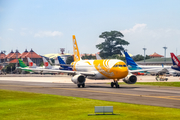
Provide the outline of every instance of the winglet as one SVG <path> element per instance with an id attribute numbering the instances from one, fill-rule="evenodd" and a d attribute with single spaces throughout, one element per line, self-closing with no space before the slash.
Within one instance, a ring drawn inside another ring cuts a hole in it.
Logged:
<path id="1" fill-rule="evenodd" d="M 77 41 L 76 40 L 75 35 L 71 36 L 73 37 L 73 47 L 74 57 L 74 61 L 78 61 L 81 60 L 80 53 L 79 55 L 79 50 L 77 45 Z"/>
<path id="2" fill-rule="evenodd" d="M 172 60 L 173 64 L 174 65 L 178 65 L 176 66 L 180 67 L 180 62 L 178 58 L 173 54 L 175 53 L 170 53 L 171 55 Z"/>

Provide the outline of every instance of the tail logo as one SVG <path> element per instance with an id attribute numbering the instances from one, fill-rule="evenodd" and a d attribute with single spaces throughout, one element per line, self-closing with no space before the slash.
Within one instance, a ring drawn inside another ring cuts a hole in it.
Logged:
<path id="1" fill-rule="evenodd" d="M 174 62 L 178 65 L 179 64 L 177 59 L 173 56 L 173 58 Z"/>
<path id="2" fill-rule="evenodd" d="M 48 62 L 46 62 L 44 64 L 46 68 L 48 66 Z"/>
<path id="3" fill-rule="evenodd" d="M 172 62 L 173 60 L 173 65 L 175 65 L 175 64 L 179 66 L 180 68 L 180 63 L 177 57 L 172 53 L 169 54 L 171 54 Z"/>
<path id="4" fill-rule="evenodd" d="M 29 62 L 29 66 L 33 66 L 33 62 Z"/>

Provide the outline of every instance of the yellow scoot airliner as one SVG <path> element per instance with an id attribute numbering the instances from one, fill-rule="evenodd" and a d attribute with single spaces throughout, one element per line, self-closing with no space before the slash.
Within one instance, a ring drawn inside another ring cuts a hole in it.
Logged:
<path id="1" fill-rule="evenodd" d="M 119 87 L 118 82 L 120 79 L 125 78 L 128 74 L 128 69 L 126 65 L 123 61 L 114 59 L 110 59 L 92 60 L 81 60 L 78 47 L 77 45 L 77 41 L 76 40 L 75 35 L 73 35 L 73 46 L 74 58 L 74 62 L 70 65 L 73 65 L 73 70 L 79 72 L 77 71 L 86 72 L 89 74 L 78 74 L 73 77 L 72 78 L 72 82 L 73 82 L 78 85 L 79 88 L 82 85 L 83 88 L 85 85 L 85 79 L 86 77 L 90 79 L 112 79 L 115 81 L 111 83 L 111 87 L 114 87 L 114 85 L 117 87 Z M 131 84 L 132 84 L 136 83 L 137 79 L 135 75 L 132 75 L 128 78 L 124 79 L 125 82 Z"/>
<path id="2" fill-rule="evenodd" d="M 74 58 L 74 62 L 70 64 L 73 66 L 73 69 L 75 71 L 59 70 L 46 69 L 46 71 L 53 72 L 60 72 L 74 74 L 74 75 L 71 79 L 73 83 L 77 84 L 78 87 L 85 87 L 85 84 L 86 78 L 91 79 L 97 80 L 100 79 L 113 79 L 114 82 L 111 82 L 111 87 L 115 87 L 114 86 L 117 88 L 119 87 L 118 82 L 122 78 L 124 82 L 128 84 L 132 84 L 136 83 L 137 79 L 138 78 L 134 75 L 129 73 L 129 71 L 126 65 L 122 60 L 112 59 L 91 60 L 81 60 L 80 53 L 79 55 L 79 50 L 77 45 L 77 41 L 76 40 L 75 35 L 73 35 L 73 46 Z M 33 68 L 29 68 L 32 70 L 33 70 Z M 143 70 L 139 70 L 137 71 L 141 71 Z"/>

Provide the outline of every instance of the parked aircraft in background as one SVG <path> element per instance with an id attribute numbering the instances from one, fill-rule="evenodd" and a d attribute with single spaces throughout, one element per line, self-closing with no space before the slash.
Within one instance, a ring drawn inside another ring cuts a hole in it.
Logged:
<path id="1" fill-rule="evenodd" d="M 46 71 L 47 67 L 46 69 L 45 66 L 41 67 L 36 66 L 36 64 L 32 62 L 33 61 L 29 58 L 27 58 L 28 60 L 29 67 L 25 65 L 25 63 L 20 59 L 18 59 L 20 67 L 16 67 L 19 69 L 21 69 L 25 71 L 31 72 L 42 73 L 40 74 L 44 73 L 42 74 L 47 73 L 57 73 L 59 72 L 55 72 L 51 71 L 53 72 Z M 46 64 L 47 66 L 47 63 Z"/>
<path id="2" fill-rule="evenodd" d="M 171 66 L 172 69 L 178 71 L 180 71 L 180 62 L 178 58 L 173 54 L 175 53 L 170 53 L 171 55 L 173 66 Z"/>
<path id="3" fill-rule="evenodd" d="M 33 61 L 28 57 L 27 56 L 28 63 L 30 68 L 36 68 L 37 67 L 35 63 L 33 63 Z"/>
<path id="4" fill-rule="evenodd" d="M 133 71 L 133 70 L 144 69 L 145 70 L 146 68 L 147 72 L 152 72 L 160 74 L 164 74 L 170 71 L 167 70 L 171 70 L 171 66 L 162 66 L 164 65 L 160 66 L 156 66 L 142 65 L 137 65 L 131 57 L 130 57 L 128 53 L 124 51 L 125 56 L 127 64 L 129 69 Z M 141 72 L 138 74 L 143 74 Z"/>
<path id="5" fill-rule="evenodd" d="M 59 63 L 61 67 L 60 69 L 63 70 L 73 70 L 72 67 L 66 65 L 66 64 L 60 56 L 56 57 L 58 58 Z"/>
<path id="6" fill-rule="evenodd" d="M 29 69 L 29 67 L 27 65 L 25 65 L 25 63 L 21 59 L 18 59 L 20 67 L 17 67 L 17 69 L 21 69 L 25 71 L 28 71 L 28 72 L 34 72 L 34 71 Z M 23 69 L 22 68 L 23 68 Z"/>
<path id="7" fill-rule="evenodd" d="M 49 69 L 58 70 L 60 69 L 60 66 L 53 66 L 43 57 L 42 57 L 45 68 L 45 69 Z"/>
<path id="8" fill-rule="evenodd" d="M 76 40 L 75 35 L 73 35 L 73 46 L 74 58 L 74 62 L 70 65 L 73 65 L 73 69 L 74 71 L 64 70 L 46 69 L 43 70 L 50 72 L 60 72 L 65 73 L 74 74 L 74 75 L 71 79 L 73 83 L 77 84 L 78 87 L 85 87 L 85 84 L 86 78 L 97 80 L 100 79 L 113 79 L 114 82 L 111 82 L 111 87 L 115 87 L 114 86 L 118 88 L 119 87 L 118 82 L 122 78 L 124 82 L 128 84 L 132 84 L 136 83 L 137 79 L 137 78 L 135 75 L 131 74 L 132 71 L 128 69 L 126 65 L 122 60 L 112 59 L 91 60 L 81 60 L 80 53 L 79 55 L 79 50 L 77 45 L 77 41 Z M 47 67 L 46 68 L 50 67 L 48 63 L 49 62 L 44 61 L 45 63 L 43 64 Z M 144 71 L 142 70 L 134 70 L 133 72 Z M 34 70 L 36 68 L 29 68 L 30 70 Z"/>

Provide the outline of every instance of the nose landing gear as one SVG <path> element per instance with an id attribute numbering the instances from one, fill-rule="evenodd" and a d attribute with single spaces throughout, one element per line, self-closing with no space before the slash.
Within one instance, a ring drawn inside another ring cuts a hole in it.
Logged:
<path id="1" fill-rule="evenodd" d="M 116 88 L 120 88 L 119 87 L 118 81 L 120 80 L 114 80 L 114 82 L 111 82 L 111 86 L 113 89 L 114 85 Z"/>

